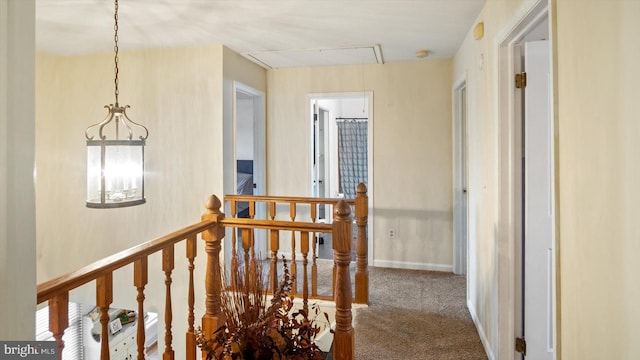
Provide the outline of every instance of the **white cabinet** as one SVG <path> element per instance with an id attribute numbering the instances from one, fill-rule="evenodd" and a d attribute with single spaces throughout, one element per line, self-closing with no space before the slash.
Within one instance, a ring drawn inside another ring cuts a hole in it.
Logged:
<path id="1" fill-rule="evenodd" d="M 137 357 L 137 344 L 136 340 L 137 336 L 136 332 L 137 330 L 137 322 L 138 321 L 126 325 L 110 338 L 110 358 L 113 360 L 131 360 Z"/>
<path id="2" fill-rule="evenodd" d="M 114 333 L 109 333 L 110 360 L 130 360 L 137 359 L 137 325 L 138 317 L 136 320 L 130 323 L 122 325 L 121 329 Z M 100 360 L 101 338 L 101 323 L 99 321 L 94 321 L 90 315 L 86 315 L 83 320 L 84 324 L 84 360 Z M 145 349 L 156 343 L 157 339 L 157 314 L 153 313 L 147 313 L 144 318 L 145 324 Z M 112 321 L 120 313 L 121 309 L 112 309 L 108 312 Z"/>

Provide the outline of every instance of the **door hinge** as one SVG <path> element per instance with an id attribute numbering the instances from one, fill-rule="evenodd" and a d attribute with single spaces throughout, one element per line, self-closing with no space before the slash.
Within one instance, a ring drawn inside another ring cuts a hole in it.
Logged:
<path id="1" fill-rule="evenodd" d="M 519 89 L 521 88 L 525 88 L 527 84 L 527 76 L 526 72 L 521 72 L 523 73 L 519 73 L 515 74 L 515 87 Z"/>
<path id="2" fill-rule="evenodd" d="M 523 337 L 519 337 L 515 339 L 515 351 L 521 353 L 526 356 L 526 342 L 524 338 Z"/>

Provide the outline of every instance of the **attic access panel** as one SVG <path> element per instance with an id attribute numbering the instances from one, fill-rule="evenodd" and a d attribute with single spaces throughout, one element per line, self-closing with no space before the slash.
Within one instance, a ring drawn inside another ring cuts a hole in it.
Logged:
<path id="1" fill-rule="evenodd" d="M 243 55 L 260 65 L 268 69 L 272 69 L 292 67 L 325 66 L 355 65 L 368 64 L 384 64 L 381 51 L 379 44 L 369 46 L 349 47 L 343 48 L 321 49 L 307 49 L 272 51 L 264 51 L 245 53 Z"/>

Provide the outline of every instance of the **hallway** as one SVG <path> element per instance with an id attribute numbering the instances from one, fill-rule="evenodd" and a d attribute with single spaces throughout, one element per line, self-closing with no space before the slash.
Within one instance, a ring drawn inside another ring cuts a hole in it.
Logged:
<path id="1" fill-rule="evenodd" d="M 440 360 L 454 359 L 483 360 L 487 358 L 476 329 L 466 306 L 466 278 L 449 273 L 380 268 L 370 267 L 370 303 L 368 308 L 359 309 L 354 324 L 356 332 L 356 359 L 368 360 L 409 359 L 423 360 L 427 359 Z"/>

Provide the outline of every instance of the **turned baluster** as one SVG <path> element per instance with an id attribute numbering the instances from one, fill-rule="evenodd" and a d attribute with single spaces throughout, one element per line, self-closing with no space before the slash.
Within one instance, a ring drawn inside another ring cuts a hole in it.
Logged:
<path id="1" fill-rule="evenodd" d="M 101 351 L 100 360 L 110 360 L 109 335 L 109 329 L 108 324 L 110 319 L 109 316 L 109 307 L 113 300 L 113 277 L 112 272 L 96 279 L 96 303 L 101 312 L 100 320 L 101 326 Z"/>
<path id="2" fill-rule="evenodd" d="M 194 271 L 195 267 L 194 263 L 197 253 L 197 244 L 196 237 L 192 236 L 187 239 L 186 246 L 186 256 L 188 260 L 189 279 L 188 302 L 188 329 L 186 335 L 186 356 L 187 360 L 195 360 L 196 356 L 196 350 L 195 331 L 194 327 L 195 317 L 194 311 L 195 303 L 194 278 Z"/>
<path id="3" fill-rule="evenodd" d="M 254 233 L 255 231 L 252 227 L 249 232 L 249 238 L 251 253 L 250 273 L 252 279 L 256 279 L 257 267 L 256 261 L 255 246 L 255 235 Z M 254 220 L 255 216 L 255 201 L 251 201 L 249 204 L 249 218 Z"/>
<path id="4" fill-rule="evenodd" d="M 270 230 L 270 245 L 271 251 L 270 274 L 270 281 L 272 293 L 274 296 L 279 286 L 277 267 L 277 259 L 279 247 L 279 230 Z"/>
<path id="5" fill-rule="evenodd" d="M 255 207 L 255 201 L 250 201 L 249 204 L 249 212 L 248 214 L 250 219 L 254 219 L 255 217 L 255 212 L 256 214 Z"/>
<path id="6" fill-rule="evenodd" d="M 255 275 L 252 269 L 254 269 L 254 265 L 250 265 L 252 261 L 255 261 L 255 259 L 252 259 L 250 255 L 251 242 L 250 235 L 250 229 L 246 228 L 241 229 L 242 235 L 242 245 L 244 252 L 244 268 L 245 284 L 248 284 L 251 276 Z"/>
<path id="7" fill-rule="evenodd" d="M 359 183 L 357 189 L 357 194 L 355 200 L 355 206 L 356 224 L 358 228 L 357 237 L 356 254 L 357 258 L 356 262 L 355 285 L 355 303 L 367 304 L 369 296 L 369 284 L 368 261 L 368 244 L 367 233 L 368 205 L 367 188 L 363 183 Z"/>
<path id="8" fill-rule="evenodd" d="M 220 264 L 219 259 L 221 247 L 221 242 L 225 237 L 225 228 L 219 224 L 214 224 L 213 226 L 202 233 L 202 238 L 206 243 L 205 251 L 207 254 L 207 263 L 205 283 L 206 293 L 205 313 L 202 318 L 202 327 L 205 338 L 210 338 L 215 331 L 225 323 L 224 315 L 221 310 L 221 294 L 222 284 Z M 224 214 L 220 211 L 221 202 L 215 195 L 211 195 L 207 203 L 207 212 L 202 216 L 202 220 L 211 220 L 217 223 L 220 220 L 224 218 Z"/>
<path id="9" fill-rule="evenodd" d="M 232 252 L 231 261 L 231 268 L 233 272 L 237 271 L 238 267 L 237 256 L 237 232 L 238 230 L 234 228 L 232 232 L 231 247 Z M 236 201 L 231 199 L 230 207 L 230 211 L 233 218 L 237 217 L 236 210 L 237 212 Z M 231 287 L 236 288 L 235 278 L 231 276 Z"/>
<path id="10" fill-rule="evenodd" d="M 62 360 L 62 355 L 64 347 L 64 342 L 62 338 L 65 330 L 68 326 L 68 306 L 69 300 L 68 291 L 51 298 L 48 302 L 49 308 L 49 328 L 58 344 L 58 349 L 59 359 Z"/>
<path id="11" fill-rule="evenodd" d="M 270 233 L 271 257 L 270 273 L 272 290 L 273 295 L 277 290 L 279 283 L 277 273 L 277 259 L 279 248 L 279 231 L 275 230 L 271 230 Z M 273 201 L 268 202 L 269 216 L 269 220 L 275 220 L 276 214 L 276 203 L 277 202 Z"/>
<path id="12" fill-rule="evenodd" d="M 317 236 L 318 234 L 314 232 L 312 235 L 313 240 L 312 243 L 312 260 L 311 273 L 312 273 L 311 277 L 312 285 L 311 284 L 312 292 L 312 296 L 317 296 Z M 317 204 L 312 202 L 310 209 L 312 222 L 315 223 L 317 218 Z"/>
<path id="13" fill-rule="evenodd" d="M 303 277 L 302 281 L 303 301 L 303 308 L 308 314 L 308 274 L 307 270 L 308 264 L 309 240 L 309 232 L 301 232 L 301 236 L 300 245 L 302 255 Z"/>
<path id="14" fill-rule="evenodd" d="M 352 300 L 351 280 L 350 276 L 349 267 L 351 260 L 352 226 L 351 210 L 349 206 L 344 200 L 340 200 L 336 206 L 334 212 L 333 229 L 333 237 L 334 263 L 336 267 L 334 298 L 336 306 L 336 323 L 334 337 L 334 358 L 342 360 L 351 360 L 355 358 L 354 333 L 352 325 L 352 314 L 351 310 Z"/>
<path id="15" fill-rule="evenodd" d="M 293 279 L 292 285 L 291 294 L 297 294 L 297 276 L 296 253 L 296 238 L 295 231 L 291 231 L 291 275 Z M 296 217 L 296 203 L 290 203 L 290 217 L 292 222 L 294 222 Z"/>
<path id="16" fill-rule="evenodd" d="M 268 203 L 269 211 L 269 217 L 271 221 L 275 220 L 276 214 L 276 203 L 275 201 L 271 201 Z"/>
<path id="17" fill-rule="evenodd" d="M 137 334 L 138 360 L 145 360 L 145 332 L 144 309 L 144 299 L 145 301 L 144 289 L 148 281 L 148 259 L 146 256 L 134 262 L 134 285 L 137 290 L 137 303 L 138 307 L 137 320 Z"/>
<path id="18" fill-rule="evenodd" d="M 172 348 L 172 310 L 171 287 L 172 280 L 171 275 L 174 268 L 174 246 L 170 245 L 162 250 L 162 269 L 165 274 L 165 288 L 166 292 L 165 297 L 165 350 L 163 354 L 163 360 L 174 360 L 174 352 Z"/>

